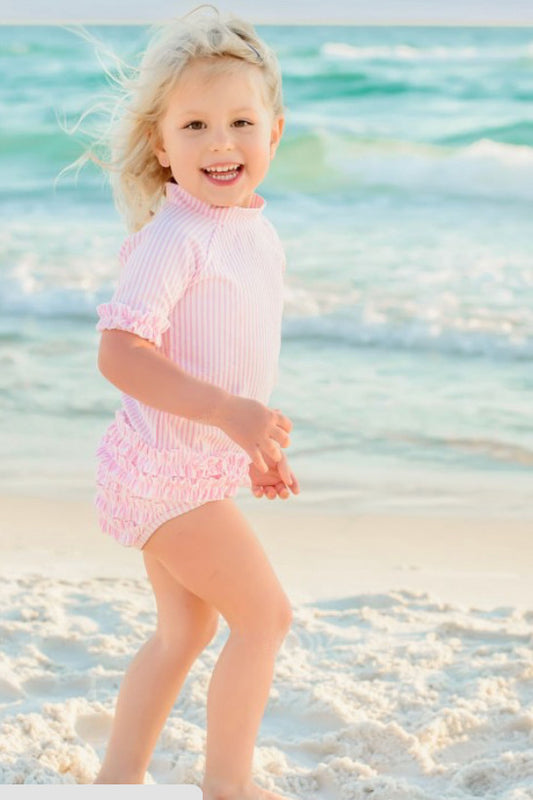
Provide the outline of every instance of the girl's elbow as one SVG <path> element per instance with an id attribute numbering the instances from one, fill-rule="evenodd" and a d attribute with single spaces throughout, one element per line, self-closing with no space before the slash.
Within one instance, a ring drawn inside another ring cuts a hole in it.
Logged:
<path id="1" fill-rule="evenodd" d="M 107 369 L 106 360 L 101 347 L 98 352 L 97 363 L 97 369 L 103 376 L 107 378 Z"/>
<path id="2" fill-rule="evenodd" d="M 97 362 L 98 369 L 103 376 L 109 380 L 116 371 L 116 365 L 121 363 L 120 355 L 121 343 L 120 337 L 115 334 L 120 333 L 113 329 L 107 329 L 102 332 L 98 353 Z"/>
<path id="3" fill-rule="evenodd" d="M 140 346 L 154 349 L 154 344 L 130 332 L 119 329 L 106 329 L 102 332 L 97 361 L 97 365 L 101 374 L 113 383 L 130 369 L 132 355 Z"/>

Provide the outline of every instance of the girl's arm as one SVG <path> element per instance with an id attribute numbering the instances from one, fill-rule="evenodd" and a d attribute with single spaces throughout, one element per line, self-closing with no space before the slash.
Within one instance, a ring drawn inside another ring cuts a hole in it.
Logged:
<path id="1" fill-rule="evenodd" d="M 120 390 L 149 406 L 202 423 L 218 426 L 222 420 L 221 415 L 222 410 L 232 395 L 220 387 L 197 378 L 183 370 L 174 362 L 156 349 L 155 344 L 132 333 L 118 329 L 107 329 L 102 332 L 98 356 L 98 367 L 103 376 Z"/>
<path id="2" fill-rule="evenodd" d="M 232 394 L 215 385 L 197 378 L 183 370 L 173 361 L 160 352 L 154 343 L 128 331 L 113 328 L 103 330 L 98 355 L 98 368 L 105 378 L 123 392 L 152 407 L 202 423 L 218 427 L 248 453 L 252 462 L 262 472 L 268 472 L 266 456 L 280 463 L 280 477 L 290 484 L 292 479 L 287 463 L 282 457 L 281 447 L 287 447 L 290 443 L 289 434 L 293 423 L 277 409 L 272 410 L 257 400 Z"/>

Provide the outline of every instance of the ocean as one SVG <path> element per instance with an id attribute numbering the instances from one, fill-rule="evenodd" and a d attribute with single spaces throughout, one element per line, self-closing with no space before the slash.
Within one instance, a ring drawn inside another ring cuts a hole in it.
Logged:
<path id="1" fill-rule="evenodd" d="M 267 200 L 266 214 L 276 226 L 288 255 L 279 379 L 269 404 L 282 409 L 295 424 L 288 459 L 301 484 L 301 495 L 284 502 L 283 509 L 314 506 L 357 513 L 437 513 L 532 517 L 533 463 L 532 391 L 533 387 L 533 28 L 257 26 L 258 33 L 278 52 L 284 77 L 285 133 L 267 178 L 258 190 Z M 118 274 L 117 252 L 126 232 L 103 175 L 91 166 L 55 181 L 60 171 L 81 153 L 85 139 L 65 134 L 59 121 L 71 123 L 109 87 L 93 47 L 68 29 L 48 26 L 0 26 L 0 110 L 0 215 L 0 395 L 2 426 L 0 480 L 3 491 L 89 499 L 94 491 L 96 445 L 120 404 L 120 394 L 97 370 L 96 306 L 111 297 Z M 122 57 L 133 61 L 146 42 L 147 27 L 87 26 Z M 254 499 L 244 487 L 239 495 L 246 504 L 269 503 Z"/>

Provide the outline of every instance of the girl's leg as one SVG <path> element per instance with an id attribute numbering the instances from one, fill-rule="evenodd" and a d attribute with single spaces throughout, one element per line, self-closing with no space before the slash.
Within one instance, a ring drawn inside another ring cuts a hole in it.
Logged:
<path id="1" fill-rule="evenodd" d="M 112 730 L 104 760 L 94 783 L 143 783 L 146 770 L 161 730 L 193 662 L 215 635 L 218 625 L 218 611 L 180 585 L 153 556 L 143 553 L 147 573 L 154 590 L 158 615 L 156 632 L 141 648 L 130 665 L 123 680 L 117 700 Z"/>
<path id="2" fill-rule="evenodd" d="M 292 622 L 291 606 L 261 544 L 245 518 L 231 498 L 210 502 L 164 524 L 152 536 L 143 549 L 157 558 L 182 585 L 222 613 L 230 628 L 230 633 L 213 672 L 207 696 L 207 728 L 206 765 L 203 786 L 204 800 L 265 800 L 281 796 L 262 791 L 252 781 L 252 767 L 255 741 L 269 695 L 276 654 Z"/>

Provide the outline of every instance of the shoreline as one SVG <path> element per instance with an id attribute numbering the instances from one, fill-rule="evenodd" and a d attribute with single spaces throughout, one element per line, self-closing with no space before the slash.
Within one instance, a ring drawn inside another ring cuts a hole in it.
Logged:
<path id="1" fill-rule="evenodd" d="M 297 496 L 285 501 L 249 500 L 242 502 L 237 494 L 235 501 L 250 521 L 285 589 L 295 604 L 396 590 L 427 593 L 437 600 L 487 608 L 504 605 L 533 609 L 533 548 L 531 544 L 532 522 L 525 519 L 461 516 L 370 513 L 346 513 L 331 506 L 325 511 L 297 508 Z M 65 579 L 113 576 L 146 578 L 141 550 L 120 545 L 99 529 L 95 510 L 90 501 L 49 499 L 30 495 L 0 494 L 3 525 L 0 547 L 3 574 L 14 577 L 30 573 Z"/>

